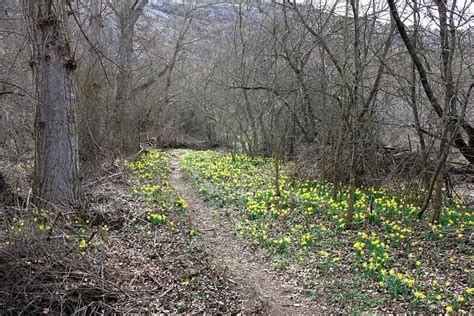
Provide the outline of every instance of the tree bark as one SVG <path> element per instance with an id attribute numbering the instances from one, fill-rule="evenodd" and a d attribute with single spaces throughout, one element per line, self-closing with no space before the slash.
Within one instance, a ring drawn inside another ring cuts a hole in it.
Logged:
<path id="1" fill-rule="evenodd" d="M 352 147 L 350 167 L 349 194 L 348 210 L 346 216 L 346 227 L 350 229 L 353 225 L 353 219 L 355 211 L 355 197 L 357 176 L 356 172 L 358 157 L 358 142 L 360 134 L 359 123 L 359 115 L 358 111 L 360 99 L 360 91 L 359 86 L 361 82 L 361 77 L 360 44 L 360 35 L 358 15 L 359 13 L 359 0 L 350 0 L 350 4 L 352 8 L 354 21 L 354 41 L 353 45 L 354 75 L 354 80 L 351 98 L 350 99 L 350 109 L 349 109 L 351 117 L 351 143 Z"/>
<path id="2" fill-rule="evenodd" d="M 76 86 L 73 74 L 76 64 L 70 51 L 67 36 L 66 13 L 65 2 L 58 0 L 22 0 L 26 23 L 30 36 L 33 55 L 31 63 L 35 79 L 38 102 L 36 109 L 35 128 L 35 157 L 33 191 L 42 205 L 46 202 L 64 206 L 68 206 L 76 202 L 79 184 L 78 139 L 75 120 L 76 94 Z"/>
<path id="3" fill-rule="evenodd" d="M 116 6 L 111 6 L 119 21 L 121 34 L 119 44 L 118 68 L 116 79 L 116 92 L 115 103 L 113 111 L 113 126 L 112 141 L 114 156 L 130 153 L 139 148 L 138 131 L 130 128 L 135 123 L 130 120 L 128 108 L 130 108 L 132 81 L 132 74 L 131 69 L 132 65 L 133 45 L 135 26 L 149 0 L 136 0 L 131 6 L 128 1 L 120 0 Z"/>
<path id="4" fill-rule="evenodd" d="M 88 75 L 85 82 L 79 83 L 83 97 L 84 102 L 80 102 L 82 110 L 81 113 L 81 119 L 79 127 L 80 143 L 80 154 L 82 159 L 86 161 L 93 161 L 97 160 L 102 149 L 100 144 L 102 143 L 103 129 L 106 124 L 104 116 L 105 112 L 103 106 L 105 103 L 102 97 L 103 93 L 102 88 L 102 84 L 104 77 L 100 72 L 105 72 L 101 67 L 100 55 L 96 54 L 97 50 L 103 50 L 100 42 L 102 30 L 102 24 L 101 7 L 99 1 L 91 1 L 90 6 L 89 31 L 88 34 L 91 56 L 88 61 Z"/>
<path id="5" fill-rule="evenodd" d="M 411 91 L 410 89 L 411 97 L 411 104 L 413 112 L 414 119 L 415 125 L 419 139 L 421 152 L 422 152 L 423 160 L 425 159 L 426 147 L 424 136 L 421 126 L 418 109 L 417 94 L 417 74 L 416 65 L 412 61 L 412 74 Z M 418 9 L 417 0 L 413 0 L 414 28 L 413 39 L 412 41 L 415 53 L 417 52 L 418 30 L 418 16 L 419 14 Z"/>
<path id="6" fill-rule="evenodd" d="M 114 111 L 113 115 L 114 119 L 114 125 L 112 138 L 114 143 L 115 152 L 118 154 L 125 154 L 127 150 L 126 146 L 127 132 L 127 108 L 130 98 L 132 76 L 131 75 L 131 58 L 133 51 L 133 41 L 134 29 L 128 26 L 127 26 L 121 30 L 122 33 L 120 38 L 119 47 L 119 55 L 118 66 L 120 67 L 117 73 L 116 84 L 116 95 Z"/>

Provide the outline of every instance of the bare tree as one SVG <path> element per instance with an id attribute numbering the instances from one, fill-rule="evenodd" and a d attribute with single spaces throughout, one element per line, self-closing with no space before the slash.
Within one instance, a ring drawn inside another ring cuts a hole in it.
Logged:
<path id="1" fill-rule="evenodd" d="M 144 8 L 147 4 L 149 0 L 139 0 L 133 1 L 121 0 L 117 0 L 110 3 L 119 23 L 120 35 L 117 69 L 116 84 L 116 93 L 113 117 L 112 149 L 115 153 L 115 155 L 129 153 L 138 148 L 137 138 L 132 133 L 138 136 L 138 131 L 130 128 L 130 123 L 126 118 L 128 117 L 127 109 L 130 105 L 131 96 L 132 72 L 132 60 L 135 26 L 138 20 L 143 13 Z"/>
<path id="2" fill-rule="evenodd" d="M 102 50 L 104 45 L 101 41 L 102 37 L 103 22 L 101 1 L 91 1 L 89 5 L 90 10 L 89 23 L 89 28 L 88 37 L 90 41 L 88 50 L 90 54 L 89 59 L 88 79 L 84 84 L 84 112 L 82 116 L 83 122 L 80 127 L 82 130 L 80 134 L 82 138 L 81 141 L 81 149 L 86 159 L 97 159 L 101 149 L 102 132 L 101 127 L 104 122 L 104 99 L 101 95 L 105 79 L 103 74 L 106 71 L 103 66 L 100 53 L 97 52 Z"/>
<path id="3" fill-rule="evenodd" d="M 445 84 L 445 103 L 448 96 L 452 105 L 447 109 L 448 113 L 444 110 L 437 97 L 433 89 L 432 84 L 428 77 L 427 70 L 409 37 L 406 27 L 400 17 L 394 0 L 387 0 L 390 7 L 391 14 L 396 24 L 399 33 L 402 38 L 404 43 L 417 70 L 426 95 L 434 111 L 441 120 L 447 114 L 448 119 L 459 125 L 465 132 L 469 141 L 465 140 L 461 132 L 457 132 L 456 136 L 454 140 L 454 145 L 470 163 L 474 163 L 474 128 L 470 123 L 466 121 L 463 115 L 464 111 L 460 113 L 448 109 L 455 108 L 461 97 L 456 94 L 456 90 L 453 85 L 452 70 L 449 64 L 456 46 L 455 33 L 456 35 L 455 25 L 449 25 L 447 15 L 447 1 L 435 1 L 439 9 L 440 38 L 441 43 L 443 66 L 443 80 Z M 465 100 L 469 100 L 473 85 L 471 85 L 466 93 Z M 455 0 L 450 11 L 453 16 L 455 14 L 454 10 L 457 2 Z"/>

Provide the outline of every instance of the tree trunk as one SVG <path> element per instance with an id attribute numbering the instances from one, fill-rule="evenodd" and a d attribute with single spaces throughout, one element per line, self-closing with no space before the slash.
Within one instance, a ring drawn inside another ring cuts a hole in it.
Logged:
<path id="1" fill-rule="evenodd" d="M 351 125 L 352 129 L 351 134 L 351 138 L 352 150 L 350 168 L 350 181 L 349 198 L 348 209 L 346 219 L 346 227 L 350 229 L 353 225 L 354 210 L 355 204 L 356 180 L 357 175 L 356 172 L 358 157 L 358 140 L 361 135 L 359 127 L 359 119 L 360 115 L 358 111 L 360 99 L 359 97 L 360 91 L 359 86 L 361 82 L 361 68 L 359 44 L 360 39 L 358 18 L 359 10 L 359 0 L 350 0 L 354 18 L 354 42 L 353 46 L 354 74 L 354 84 L 350 101 L 350 105 Z"/>
<path id="2" fill-rule="evenodd" d="M 144 8 L 147 4 L 149 0 L 134 1 L 132 6 L 130 2 L 122 0 L 115 6 L 111 7 L 119 20 L 121 34 L 119 43 L 118 64 L 118 70 L 116 80 L 116 92 L 115 103 L 113 111 L 113 124 L 112 141 L 114 156 L 116 157 L 123 154 L 127 154 L 138 150 L 139 146 L 139 132 L 137 128 L 137 123 L 130 114 L 131 105 L 132 73 L 131 71 L 132 67 L 133 43 L 135 28 L 138 18 L 142 15 Z"/>
<path id="3" fill-rule="evenodd" d="M 102 83 L 105 79 L 101 72 L 106 73 L 101 67 L 101 62 L 100 57 L 97 52 L 102 49 L 100 41 L 102 28 L 102 22 L 100 1 L 92 1 L 90 4 L 90 16 L 89 23 L 90 28 L 88 33 L 89 43 L 91 47 L 89 49 L 91 56 L 88 61 L 88 75 L 85 79 L 85 82 L 79 82 L 79 87 L 82 87 L 83 102 L 80 102 L 81 106 L 81 118 L 79 127 L 80 147 L 80 155 L 83 160 L 93 162 L 97 160 L 101 151 L 102 135 L 103 137 L 102 129 L 105 124 L 103 105 L 105 103 L 102 97 Z"/>
<path id="4" fill-rule="evenodd" d="M 413 112 L 415 126 L 419 138 L 421 153 L 425 160 L 426 146 L 424 136 L 421 127 L 418 109 L 417 100 L 417 81 L 416 66 L 412 61 L 412 67 L 411 72 L 412 70 L 411 91 L 410 89 L 411 97 L 411 104 Z M 417 54 L 418 29 L 418 14 L 419 16 L 418 9 L 417 0 L 413 0 L 414 14 L 414 30 L 412 42 L 413 42 L 413 48 Z"/>
<path id="5" fill-rule="evenodd" d="M 356 179 L 357 157 L 358 153 L 357 148 L 357 137 L 354 130 L 352 138 L 352 149 L 350 167 L 349 193 L 348 209 L 346 216 L 346 228 L 351 229 L 353 225 L 353 221 L 355 210 L 355 201 L 356 183 Z"/>
<path id="6" fill-rule="evenodd" d="M 131 83 L 132 79 L 131 74 L 131 59 L 133 51 L 133 39 L 134 29 L 126 25 L 121 31 L 122 31 L 119 44 L 119 57 L 118 66 L 120 67 L 117 73 L 116 84 L 116 97 L 114 111 L 114 117 L 113 140 L 115 152 L 118 154 L 125 154 L 127 151 L 127 144 L 126 146 L 128 126 L 129 123 L 127 119 L 127 108 L 129 104 L 131 88 Z"/>
<path id="7" fill-rule="evenodd" d="M 341 126 L 338 135 L 337 143 L 335 147 L 334 154 L 334 159 L 333 184 L 332 197 L 334 201 L 338 201 L 338 195 L 340 191 L 341 182 L 340 175 L 341 164 L 342 157 L 342 153 L 344 141 L 344 126 Z"/>
<path id="8" fill-rule="evenodd" d="M 79 181 L 78 146 L 78 139 L 75 120 L 76 94 L 76 87 L 73 74 L 76 65 L 69 48 L 66 33 L 66 13 L 65 2 L 58 0 L 22 0 L 23 7 L 27 26 L 31 40 L 33 56 L 31 63 L 33 69 L 38 99 L 35 122 L 35 157 L 33 191 L 41 203 L 47 202 L 64 206 L 68 206 L 74 203 L 77 198 Z"/>

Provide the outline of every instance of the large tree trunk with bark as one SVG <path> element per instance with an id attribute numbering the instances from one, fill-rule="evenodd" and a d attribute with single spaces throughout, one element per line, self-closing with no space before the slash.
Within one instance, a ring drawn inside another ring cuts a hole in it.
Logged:
<path id="1" fill-rule="evenodd" d="M 78 139 L 75 120 L 76 88 L 73 73 L 76 65 L 69 48 L 67 37 L 66 13 L 65 2 L 58 0 L 22 0 L 26 22 L 29 32 L 33 57 L 31 63 L 33 69 L 38 99 L 35 122 L 35 146 L 36 144 L 33 190 L 39 201 L 66 206 L 73 204 L 77 198 L 79 181 L 78 148 Z"/>

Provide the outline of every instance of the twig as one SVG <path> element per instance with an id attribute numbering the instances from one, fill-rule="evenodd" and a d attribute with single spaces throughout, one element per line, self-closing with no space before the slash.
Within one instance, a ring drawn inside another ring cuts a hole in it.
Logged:
<path id="1" fill-rule="evenodd" d="M 83 187 L 88 187 L 104 180 L 112 178 L 120 175 L 124 173 L 121 172 L 117 172 L 117 173 L 110 175 L 105 176 L 97 180 L 96 180 L 84 185 Z"/>
<path id="2" fill-rule="evenodd" d="M 29 210 L 30 200 L 32 191 L 31 187 L 28 191 L 27 199 L 26 208 L 27 212 Z"/>
<path id="3" fill-rule="evenodd" d="M 160 298 L 162 298 L 168 294 L 173 288 L 174 287 L 169 287 L 167 290 L 160 295 Z"/>

